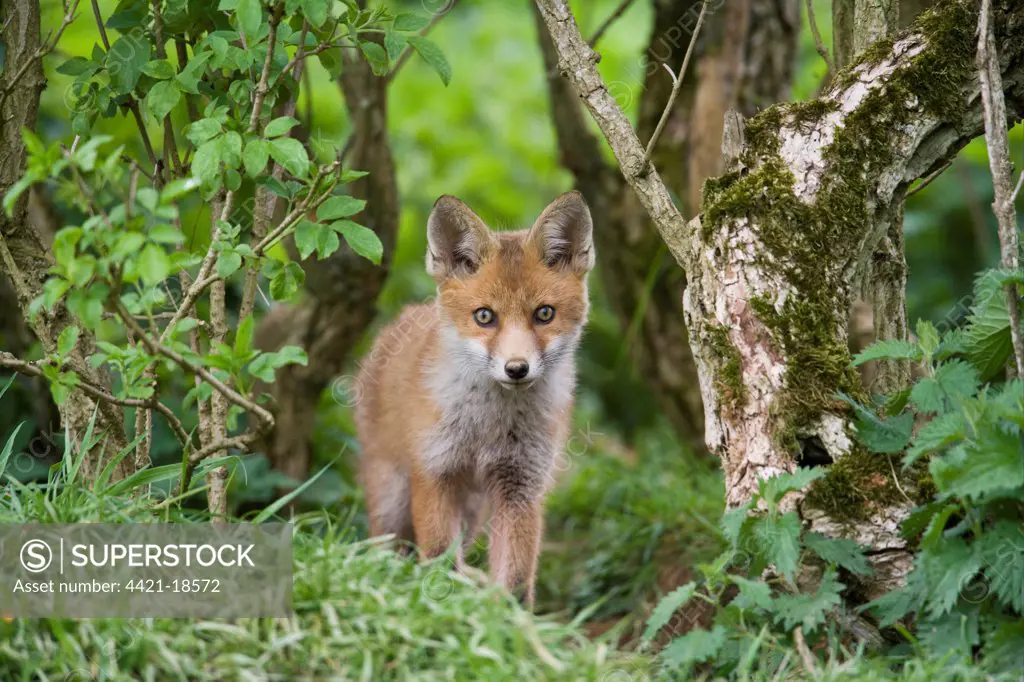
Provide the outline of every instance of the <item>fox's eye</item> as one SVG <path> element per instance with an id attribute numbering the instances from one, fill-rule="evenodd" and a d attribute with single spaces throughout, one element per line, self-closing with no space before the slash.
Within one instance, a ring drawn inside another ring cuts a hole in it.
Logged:
<path id="1" fill-rule="evenodd" d="M 484 307 L 474 310 L 473 317 L 477 324 L 482 327 L 489 327 L 496 323 L 496 315 L 491 309 Z"/>
<path id="2" fill-rule="evenodd" d="M 539 323 L 544 324 L 551 322 L 555 315 L 555 311 L 553 307 L 549 305 L 542 305 L 535 310 L 534 315 L 535 320 Z"/>

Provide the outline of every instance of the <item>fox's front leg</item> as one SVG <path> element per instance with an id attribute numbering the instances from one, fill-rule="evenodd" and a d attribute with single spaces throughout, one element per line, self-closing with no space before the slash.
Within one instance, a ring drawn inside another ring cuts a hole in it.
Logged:
<path id="1" fill-rule="evenodd" d="M 492 579 L 518 596 L 527 608 L 533 608 L 535 580 L 543 526 L 542 505 L 540 496 L 510 495 L 498 491 L 493 502 L 493 510 L 489 560 Z"/>
<path id="2" fill-rule="evenodd" d="M 416 472 L 410 478 L 411 507 L 415 542 L 423 558 L 428 559 L 437 557 L 447 551 L 460 531 L 462 517 L 461 506 L 457 503 L 455 486 L 450 483 L 436 479 L 421 472 Z"/>

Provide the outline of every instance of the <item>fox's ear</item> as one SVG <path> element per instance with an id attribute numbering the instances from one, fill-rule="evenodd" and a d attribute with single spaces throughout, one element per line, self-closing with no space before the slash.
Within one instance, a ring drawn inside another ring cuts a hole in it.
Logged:
<path id="1" fill-rule="evenodd" d="M 493 246 L 494 240 L 487 226 L 467 205 L 457 198 L 445 195 L 437 200 L 428 219 L 428 245 L 426 259 L 426 271 L 438 280 L 453 275 L 471 274 L 476 271 Z"/>
<path id="2" fill-rule="evenodd" d="M 539 247 L 547 266 L 554 268 L 567 268 L 581 275 L 592 269 L 595 261 L 595 253 L 592 235 L 592 221 L 589 209 L 581 193 L 577 191 L 570 191 L 555 199 L 542 213 L 530 231 L 530 237 Z"/>

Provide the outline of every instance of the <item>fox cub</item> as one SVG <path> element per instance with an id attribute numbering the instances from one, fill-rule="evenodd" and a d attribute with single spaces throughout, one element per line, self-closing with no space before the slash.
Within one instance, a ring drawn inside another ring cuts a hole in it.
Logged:
<path id="1" fill-rule="evenodd" d="M 490 574 L 494 581 L 517 593 L 531 607 L 542 532 L 542 508 L 554 461 L 568 438 L 575 385 L 574 356 L 588 313 L 587 276 L 595 261 L 590 212 L 581 194 L 569 191 L 547 207 L 530 230 L 493 233 L 471 209 L 455 197 L 442 196 L 428 218 L 427 272 L 436 280 L 438 296 L 432 304 L 407 307 L 398 319 L 381 332 L 358 377 L 363 394 L 355 415 L 363 452 L 359 475 L 366 492 L 371 535 L 392 534 L 414 542 L 426 559 L 444 553 L 458 537 L 457 561 L 479 532 L 488 508 L 490 512 Z"/>

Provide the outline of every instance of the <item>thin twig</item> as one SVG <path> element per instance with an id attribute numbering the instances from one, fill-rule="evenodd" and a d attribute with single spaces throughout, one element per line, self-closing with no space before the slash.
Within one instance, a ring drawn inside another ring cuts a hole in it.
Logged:
<path id="1" fill-rule="evenodd" d="M 2 111 L 4 103 L 9 95 L 14 89 L 17 83 L 24 75 L 30 66 L 43 57 L 53 51 L 65 30 L 75 20 L 75 16 L 80 0 L 74 0 L 70 6 L 65 3 L 65 12 L 61 24 L 52 40 L 47 40 L 35 50 L 32 56 L 25 60 L 14 75 L 0 93 L 0 111 Z M 8 19 L 4 27 L 5 30 L 12 20 L 13 16 Z"/>
<path id="2" fill-rule="evenodd" d="M 151 353 L 159 354 L 171 360 L 190 373 L 200 377 L 228 399 L 229 401 L 255 415 L 260 421 L 272 426 L 274 422 L 274 416 L 263 407 L 246 398 L 225 384 L 205 368 L 196 365 L 175 351 L 156 340 L 143 329 L 127 311 L 119 301 L 114 301 L 115 309 L 124 324 L 134 332 L 148 348 Z"/>
<path id="3" fill-rule="evenodd" d="M 104 391 L 79 377 L 79 383 L 76 387 L 94 398 L 123 407 L 147 408 L 154 409 L 166 418 L 176 436 L 183 446 L 187 446 L 189 442 L 189 436 L 173 412 L 165 405 L 154 399 L 147 400 L 139 399 L 122 399 Z M 27 376 L 39 377 L 44 375 L 43 370 L 36 363 L 20 360 L 10 353 L 5 351 L 0 351 L 0 365 Z"/>
<path id="4" fill-rule="evenodd" d="M 952 165 L 952 159 L 950 159 L 937 169 L 921 180 L 919 184 L 918 184 L 906 193 L 905 198 L 908 198 L 921 191 L 935 180 Z"/>
<path id="5" fill-rule="evenodd" d="M 623 0 L 610 15 L 603 21 L 592 35 L 588 41 L 589 45 L 594 48 L 613 23 L 619 19 L 631 5 L 634 0 Z"/>
<path id="6" fill-rule="evenodd" d="M 1015 203 L 1021 191 L 1024 186 L 1024 171 L 1022 171 L 1019 178 L 1015 189 L 1011 197 L 1011 203 Z"/>
<path id="7" fill-rule="evenodd" d="M 390 83 L 394 79 L 405 64 L 411 57 L 413 50 L 411 46 L 407 45 L 403 49 L 392 68 L 384 78 L 386 83 Z M 444 9 L 434 14 L 427 26 L 420 30 L 418 34 L 420 37 L 424 37 L 430 33 L 433 29 L 444 17 L 448 15 L 455 6 L 458 0 L 450 0 Z"/>
<path id="8" fill-rule="evenodd" d="M 708 0 L 704 1 L 682 64 L 678 74 L 673 74 L 670 68 L 665 65 L 673 79 L 673 87 L 666 105 L 647 146 L 643 158 L 643 167 L 646 168 L 649 163 L 657 142 L 666 124 L 679 91 L 698 38 L 708 5 Z"/>
<path id="9" fill-rule="evenodd" d="M 827 70 L 825 77 L 826 81 L 831 75 L 835 73 L 835 66 L 829 52 L 822 39 L 816 20 L 815 12 L 813 6 L 814 0 L 806 0 L 806 7 L 808 15 L 808 20 L 815 44 L 815 49 L 825 62 Z"/>
<path id="10" fill-rule="evenodd" d="M 985 135 L 993 181 L 994 195 L 993 210 L 997 219 L 1001 256 L 1001 267 L 1014 270 L 1018 269 L 1020 261 L 1016 214 L 1013 202 L 1012 175 L 1009 153 L 1006 108 L 998 56 L 996 50 L 991 17 L 991 0 L 983 0 L 979 25 L 979 39 L 977 59 L 980 77 L 985 127 Z M 1016 376 L 1024 377 L 1024 340 L 1022 336 L 1018 286 L 1014 283 L 1008 283 L 1005 288 L 1009 312 L 1011 337 L 1015 357 Z"/>

